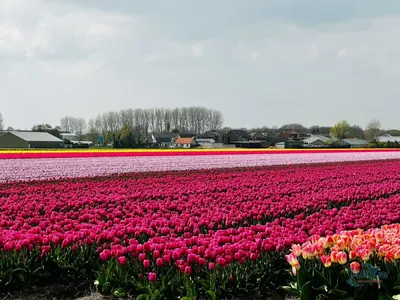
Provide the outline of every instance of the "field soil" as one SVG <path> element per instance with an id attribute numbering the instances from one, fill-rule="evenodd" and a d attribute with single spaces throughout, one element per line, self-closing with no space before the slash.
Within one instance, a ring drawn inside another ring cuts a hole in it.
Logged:
<path id="1" fill-rule="evenodd" d="M 97 300 L 110 299 L 107 297 L 105 297 L 96 292 L 93 287 L 88 283 L 82 283 L 80 284 L 72 284 L 68 286 L 64 285 L 54 285 L 43 287 L 36 288 L 24 291 L 18 291 L 7 293 L 0 293 L 0 300 Z"/>

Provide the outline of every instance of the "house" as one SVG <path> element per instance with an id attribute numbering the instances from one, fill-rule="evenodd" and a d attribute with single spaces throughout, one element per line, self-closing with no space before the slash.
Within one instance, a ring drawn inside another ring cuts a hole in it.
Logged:
<path id="1" fill-rule="evenodd" d="M 175 140 L 175 147 L 178 148 L 190 148 L 196 146 L 196 142 L 194 138 L 182 138 L 180 137 Z"/>
<path id="2" fill-rule="evenodd" d="M 0 136 L 0 148 L 17 149 L 47 148 L 64 148 L 64 141 L 46 132 L 19 131 L 9 131 Z"/>
<path id="3" fill-rule="evenodd" d="M 216 143 L 218 143 L 222 142 L 222 140 L 221 133 L 217 131 L 213 130 L 215 131 L 207 131 L 201 135 L 201 138 L 214 139 Z"/>
<path id="4" fill-rule="evenodd" d="M 378 142 L 386 143 L 390 142 L 393 143 L 397 142 L 400 143 L 400 136 L 393 136 L 389 134 L 384 134 L 386 135 L 379 136 L 377 139 Z"/>
<path id="5" fill-rule="evenodd" d="M 151 147 L 153 147 L 170 148 L 174 146 L 175 142 L 175 140 L 180 136 L 176 133 L 152 133 L 147 136 L 147 142 L 146 144 Z"/>
<path id="6" fill-rule="evenodd" d="M 368 147 L 368 141 L 361 139 L 341 139 L 332 143 L 332 146 L 336 147 L 345 148 L 364 148 Z"/>
<path id="7" fill-rule="evenodd" d="M 330 140 L 329 138 L 322 135 L 311 135 L 311 136 L 303 140 L 304 142 L 304 146 L 307 147 L 321 147 L 326 146 L 326 143 Z"/>
<path id="8" fill-rule="evenodd" d="M 250 136 L 248 132 L 246 130 L 238 129 L 233 129 L 235 130 L 231 130 L 226 133 L 223 138 L 225 144 L 226 143 L 227 144 L 239 142 L 248 141 L 250 140 Z"/>
<path id="9" fill-rule="evenodd" d="M 192 133 L 179 133 L 179 137 L 184 138 L 192 138 L 196 137 L 196 134 Z"/>
<path id="10" fill-rule="evenodd" d="M 250 140 L 254 140 L 265 141 L 267 138 L 268 134 L 265 132 L 255 131 L 257 132 L 251 132 L 250 135 Z"/>
<path id="11" fill-rule="evenodd" d="M 294 131 L 284 131 L 280 133 L 279 136 L 285 140 L 293 140 L 300 139 L 300 134 L 298 132 Z"/>

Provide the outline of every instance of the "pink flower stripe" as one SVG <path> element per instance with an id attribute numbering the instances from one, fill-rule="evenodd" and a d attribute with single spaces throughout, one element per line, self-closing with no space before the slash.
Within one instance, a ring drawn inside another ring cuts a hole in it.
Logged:
<path id="1" fill-rule="evenodd" d="M 195 150 L 190 149 L 182 150 L 177 149 L 171 150 L 126 150 L 128 151 L 118 150 L 103 151 L 101 150 L 95 151 L 87 150 L 75 151 L 71 150 L 51 151 L 0 151 L 0 159 L 13 159 L 64 158 L 77 158 L 100 157 L 128 157 L 157 156 L 196 156 L 209 155 L 213 156 L 220 155 L 234 155 L 255 154 L 257 155 L 292 154 L 341 153 L 361 153 L 380 152 L 384 153 L 389 152 L 400 152 L 400 150 L 394 149 L 311 149 L 286 149 L 282 150 L 276 149 L 233 149 Z"/>
<path id="2" fill-rule="evenodd" d="M 303 243 L 313 234 L 326 235 L 336 231 L 360 228 L 366 229 L 399 221 L 400 198 L 398 185 L 400 161 L 362 162 L 342 164 L 264 168 L 257 170 L 213 170 L 201 172 L 185 171 L 176 173 L 134 174 L 116 177 L 83 179 L 68 179 L 57 181 L 26 183 L 7 183 L 0 185 L 0 248 L 4 251 L 19 250 L 24 247 L 31 248 L 40 245 L 43 256 L 55 246 L 72 247 L 95 243 L 99 245 L 99 258 L 104 261 L 114 257 L 121 263 L 127 261 L 123 257 L 130 256 L 141 262 L 149 259 L 148 268 L 153 268 L 158 258 L 162 258 L 166 266 L 173 262 L 183 270 L 193 264 L 203 265 L 210 262 L 225 266 L 233 261 L 255 260 L 264 252 L 286 249 L 294 243 Z M 264 216 L 272 216 L 276 218 L 267 224 L 258 224 Z M 355 202 L 342 208 L 328 208 L 333 205 L 343 205 L 347 202 Z M 295 214 L 293 218 L 283 216 L 290 213 Z M 304 212 L 311 213 L 308 217 Z"/>
<path id="3" fill-rule="evenodd" d="M 146 157 L 142 156 L 120 157 L 90 157 L 86 158 L 30 159 L 0 159 L 0 182 L 18 180 L 33 180 L 57 178 L 64 178 L 87 177 L 136 172 L 145 172 L 179 170 L 208 169 L 264 166 L 321 163 L 379 160 L 400 159 L 400 151 L 381 151 L 361 152 L 339 152 L 319 153 L 315 152 L 306 154 L 301 153 L 292 153 L 268 155 L 264 154 L 208 155 L 172 156 L 156 156 Z"/>

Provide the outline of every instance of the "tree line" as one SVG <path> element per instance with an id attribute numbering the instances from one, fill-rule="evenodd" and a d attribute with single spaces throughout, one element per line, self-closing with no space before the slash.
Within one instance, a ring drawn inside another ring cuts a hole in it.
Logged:
<path id="1" fill-rule="evenodd" d="M 276 134 L 284 132 L 294 131 L 298 133 L 302 136 L 309 134 L 318 135 L 330 136 L 334 139 L 344 139 L 349 138 L 366 139 L 372 141 L 377 139 L 381 135 L 385 134 L 389 134 L 395 136 L 400 136 L 400 130 L 394 129 L 388 129 L 386 130 L 381 128 L 381 124 L 379 120 L 373 119 L 368 123 L 364 129 L 358 125 L 351 125 L 348 121 L 344 120 L 339 122 L 332 126 L 322 126 L 314 125 L 310 127 L 306 127 L 300 124 L 296 123 L 286 124 L 280 127 L 274 127 L 270 128 L 266 127 L 254 128 L 250 129 L 250 131 L 254 131 L 269 132 Z"/>
<path id="2" fill-rule="evenodd" d="M 85 119 L 68 116 L 63 117 L 60 121 L 60 130 L 67 131 L 76 134 L 80 139 L 86 133 L 89 140 L 96 140 L 98 136 L 102 136 L 105 143 L 112 142 L 116 142 L 128 136 L 135 140 L 136 144 L 143 143 L 150 132 L 165 133 L 169 132 L 188 133 L 199 135 L 209 130 L 217 130 L 222 128 L 224 118 L 221 112 L 217 110 L 201 107 L 183 107 L 174 109 L 160 108 L 143 109 L 141 108 L 131 109 L 124 109 L 120 111 L 113 111 L 100 114 L 86 122 Z"/>
<path id="3" fill-rule="evenodd" d="M 79 140 L 86 139 L 97 143 L 99 136 L 103 136 L 103 143 L 120 142 L 127 139 L 134 144 L 139 144 L 144 142 L 150 132 L 165 133 L 169 132 L 182 133 L 191 133 L 195 135 L 200 135 L 208 131 L 218 131 L 222 133 L 229 131 L 231 128 L 227 127 L 223 127 L 224 118 L 221 112 L 216 110 L 200 107 L 182 107 L 173 109 L 161 108 L 157 108 L 143 109 L 139 108 L 133 109 L 125 109 L 118 111 L 105 112 L 87 121 L 83 118 L 79 118 L 71 116 L 65 116 L 60 121 L 60 125 L 53 128 L 50 124 L 39 124 L 32 127 L 33 131 L 61 131 L 70 132 L 76 134 Z M 339 122 L 333 126 L 321 126 L 315 125 L 310 127 L 306 127 L 297 123 L 286 124 L 280 127 L 261 127 L 248 129 L 248 131 L 257 131 L 268 132 L 274 135 L 284 132 L 295 131 L 302 135 L 310 134 L 330 136 L 335 139 L 354 138 L 372 140 L 376 140 L 378 136 L 386 133 L 396 136 L 400 136 L 400 130 L 382 130 L 379 120 L 374 119 L 368 123 L 365 129 L 357 125 L 352 125 L 345 120 Z M 4 125 L 4 120 L 0 111 L 0 131 L 5 130 Z M 12 130 L 11 126 L 7 130 Z"/>

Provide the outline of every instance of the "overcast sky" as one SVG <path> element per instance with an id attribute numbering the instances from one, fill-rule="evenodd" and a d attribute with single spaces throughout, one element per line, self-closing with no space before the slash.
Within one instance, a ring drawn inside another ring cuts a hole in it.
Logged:
<path id="1" fill-rule="evenodd" d="M 291 123 L 330 125 L 343 119 L 363 127 L 373 118 L 380 119 L 384 128 L 400 128 L 400 1 L 396 0 L 177 0 L 46 0 L 0 0 L 0 108 L 7 126 L 18 128 L 29 128 L 38 123 L 49 123 L 55 126 L 64 115 L 89 118 L 103 112 L 128 108 L 203 106 L 220 110 L 225 115 L 225 126 L 237 127 L 270 126 Z"/>

